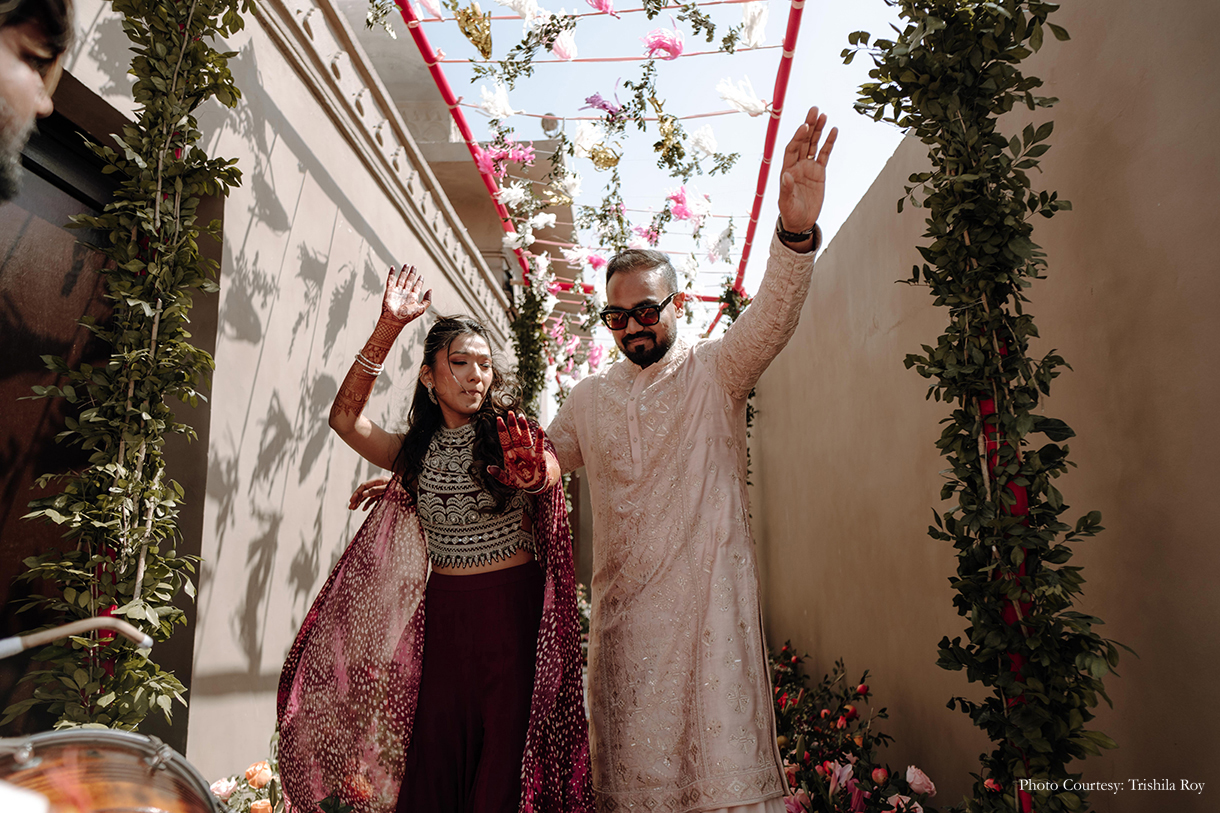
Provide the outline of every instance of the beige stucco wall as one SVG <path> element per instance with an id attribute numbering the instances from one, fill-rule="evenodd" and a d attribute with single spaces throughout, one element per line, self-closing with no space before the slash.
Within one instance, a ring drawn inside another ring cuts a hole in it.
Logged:
<path id="1" fill-rule="evenodd" d="M 326 427 L 327 411 L 344 375 L 374 326 L 387 267 L 396 263 L 415 263 L 433 290 L 434 313 L 473 313 L 488 322 L 500 351 L 507 349 L 508 327 L 502 286 L 482 258 L 343 18 L 327 0 L 261 1 L 227 48 L 239 52 L 229 65 L 244 98 L 232 112 L 212 102 L 198 112 L 208 154 L 237 158 L 245 181 L 224 203 L 224 233 L 206 487 L 188 493 L 186 500 L 204 502 L 202 554 L 197 624 L 178 635 L 195 636 L 186 755 L 208 780 L 236 772 L 266 755 L 275 720 L 275 689 L 285 654 L 317 590 L 363 518 L 345 508 L 353 485 L 374 473 Z M 82 46 L 71 55 L 71 74 L 122 112 L 131 114 L 125 76 L 128 44 L 108 6 L 87 0 L 79 8 Z M 413 385 L 428 319 L 404 332 L 375 390 L 369 411 L 383 426 L 399 429 Z"/>
<path id="2" fill-rule="evenodd" d="M 1213 679 L 1220 664 L 1220 598 L 1215 588 L 1220 555 L 1210 521 L 1219 479 L 1213 466 L 1220 439 L 1212 413 L 1220 393 L 1216 348 L 1220 346 L 1220 281 L 1213 242 L 1220 229 L 1216 135 L 1220 114 L 1214 89 L 1220 81 L 1209 38 L 1220 20 L 1214 4 L 1184 0 L 1162 4 L 1150 15 L 1146 4 L 1093 0 L 1066 4 L 1055 17 L 1074 37 L 1068 44 L 1049 41 L 1030 68 L 1062 102 L 1033 120 L 1054 119 L 1056 132 L 1035 183 L 1072 201 L 1076 210 L 1035 224 L 1034 238 L 1049 253 L 1049 278 L 1034 285 L 1031 304 L 1043 337 L 1034 352 L 1059 351 L 1074 367 L 1055 382 L 1045 413 L 1066 420 L 1079 435 L 1069 443 L 1077 468 L 1059 481 L 1073 519 L 1090 510 L 1102 510 L 1106 532 L 1075 547 L 1087 581 L 1080 609 L 1107 621 L 1101 632 L 1137 649 L 1106 683 L 1115 709 L 1100 708 L 1096 724 L 1120 743 L 1118 751 L 1080 763 L 1086 781 L 1187 780 L 1207 783 L 1203 794 L 1127 790 L 1113 797 L 1093 796 L 1094 808 L 1105 811 L 1214 810 L 1220 779 L 1214 733 L 1220 721 Z M 871 685 L 892 718 L 881 727 L 898 739 L 886 757 L 898 768 L 916 762 L 936 780 L 945 806 L 959 800 L 987 744 L 963 714 L 944 708 L 951 695 L 978 695 L 961 674 L 935 667 L 938 639 L 961 634 L 966 623 L 951 608 L 952 547 L 925 536 L 945 466 L 933 447 L 947 406 L 923 400 L 927 382 L 902 366 L 903 357 L 938 336 L 947 317 L 922 288 L 893 284 L 908 277 L 923 226 L 919 210 L 893 211 L 907 175 L 922 168 L 924 145 L 907 140 L 821 258 L 798 333 L 759 385 L 754 504 L 769 636 L 812 653 L 811 670 L 820 676 L 842 655 L 851 671 L 872 669 Z M 1030 118 L 1026 112 L 1004 126 L 1014 133 Z"/>

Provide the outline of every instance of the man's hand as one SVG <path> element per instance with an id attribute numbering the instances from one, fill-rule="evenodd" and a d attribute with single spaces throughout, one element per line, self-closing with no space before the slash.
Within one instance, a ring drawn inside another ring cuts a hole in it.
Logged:
<path id="1" fill-rule="evenodd" d="M 355 510 L 360 506 L 365 512 L 378 500 L 383 496 L 391 479 L 382 477 L 372 479 L 363 483 L 355 489 L 349 501 L 349 510 Z"/>
<path id="2" fill-rule="evenodd" d="M 827 163 L 837 136 L 837 128 L 831 128 L 819 152 L 819 145 L 826 122 L 826 116 L 819 114 L 818 107 L 812 107 L 785 150 L 781 172 L 779 207 L 783 228 L 790 232 L 805 232 L 815 225 L 823 205 Z"/>
<path id="3" fill-rule="evenodd" d="M 542 431 L 539 427 L 535 433 L 524 416 L 518 416 L 510 410 L 507 422 L 502 418 L 497 417 L 497 428 L 504 459 L 504 468 L 490 465 L 486 469 L 493 478 L 510 488 L 533 491 L 539 490 L 547 481 L 548 469 Z"/>

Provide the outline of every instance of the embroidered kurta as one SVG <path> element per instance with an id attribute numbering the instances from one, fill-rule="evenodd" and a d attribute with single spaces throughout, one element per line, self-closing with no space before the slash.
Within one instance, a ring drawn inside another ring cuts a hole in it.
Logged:
<path id="1" fill-rule="evenodd" d="M 587 467 L 594 519 L 592 598 L 589 670 L 594 791 L 599 811 L 698 811 L 754 803 L 781 795 L 785 788 L 776 741 L 769 677 L 762 632 L 756 562 L 749 524 L 746 482 L 745 411 L 748 392 L 794 332 L 811 279 L 813 254 L 797 254 L 773 239 L 766 275 L 754 302 L 722 337 L 691 344 L 678 340 L 662 360 L 644 369 L 625 358 L 577 384 L 548 430 L 564 471 Z"/>

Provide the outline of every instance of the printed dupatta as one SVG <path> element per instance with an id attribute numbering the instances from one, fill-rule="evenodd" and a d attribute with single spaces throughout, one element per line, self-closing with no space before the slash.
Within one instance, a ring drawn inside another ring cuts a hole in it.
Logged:
<path id="1" fill-rule="evenodd" d="M 332 795 L 358 813 L 390 813 L 395 810 L 418 697 L 424 642 L 424 596 L 428 564 L 426 543 L 410 496 L 395 476 L 332 572 L 306 617 L 281 672 L 277 701 L 280 776 L 288 803 L 294 813 L 319 813 L 318 802 Z M 556 486 L 534 498 L 535 555 L 545 574 L 544 603 L 537 644 L 535 681 L 523 760 L 520 813 L 589 813 L 593 811 L 587 723 L 584 709 L 571 537 L 562 487 Z"/>

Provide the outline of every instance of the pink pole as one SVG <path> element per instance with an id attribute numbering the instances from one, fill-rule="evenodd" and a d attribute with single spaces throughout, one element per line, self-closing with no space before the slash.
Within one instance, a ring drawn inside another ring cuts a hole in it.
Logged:
<path id="1" fill-rule="evenodd" d="M 791 5 L 783 46 L 781 61 L 776 76 L 770 115 L 764 145 L 764 153 L 760 166 L 754 201 L 736 277 L 733 288 L 744 295 L 743 280 L 755 233 L 765 192 L 791 70 L 805 0 L 794 0 Z M 723 304 L 707 331 L 708 336 L 716 325 L 724 310 Z"/>
<path id="2" fill-rule="evenodd" d="M 474 137 L 458 101 L 453 92 L 434 52 L 408 0 L 396 0 L 402 17 L 408 28 L 423 59 L 428 67 L 437 88 L 449 109 L 450 113 L 466 144 L 473 160 L 477 161 L 483 151 Z M 499 187 L 495 178 L 489 173 L 480 170 L 480 175 L 501 220 L 505 233 L 515 231 L 508 211 L 498 198 Z M 529 266 L 521 250 L 513 249 L 523 270 L 523 277 L 528 283 L 529 275 Z"/>

